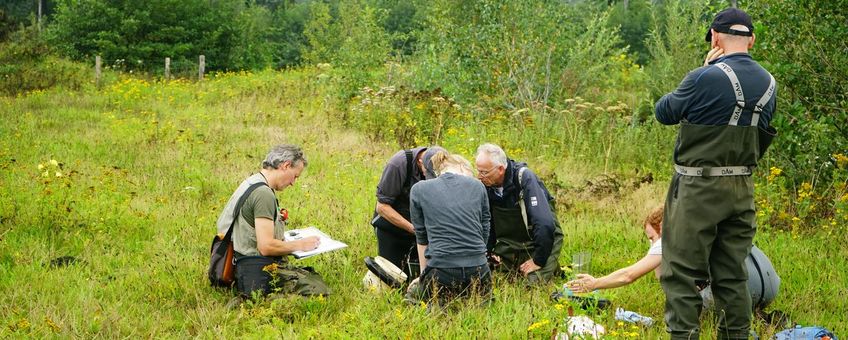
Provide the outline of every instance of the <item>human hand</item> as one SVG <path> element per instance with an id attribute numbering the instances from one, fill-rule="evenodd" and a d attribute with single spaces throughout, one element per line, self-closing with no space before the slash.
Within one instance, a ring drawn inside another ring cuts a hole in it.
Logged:
<path id="1" fill-rule="evenodd" d="M 520 269 L 521 273 L 525 275 L 525 276 L 531 273 L 540 269 L 542 268 L 536 264 L 533 260 L 534 259 L 529 259 L 520 265 L 519 269 Z"/>
<path id="2" fill-rule="evenodd" d="M 724 56 L 724 51 L 723 49 L 719 47 L 715 47 L 708 52 L 705 58 L 704 66 L 708 66 L 710 62 L 716 59 L 720 58 Z"/>
<path id="3" fill-rule="evenodd" d="M 487 258 L 488 262 L 494 265 L 499 265 L 503 262 L 502 261 L 501 257 L 493 253 L 489 253 L 487 256 Z"/>
<path id="4" fill-rule="evenodd" d="M 566 286 L 574 292 L 579 293 L 589 292 L 594 290 L 595 283 L 596 279 L 592 276 L 587 274 L 577 274 L 577 278 L 566 283 Z"/>
<path id="5" fill-rule="evenodd" d="M 318 236 L 308 236 L 310 237 L 306 237 L 299 240 L 297 241 L 300 243 L 299 247 L 301 251 L 310 251 L 315 249 L 318 248 L 319 244 L 320 244 L 320 240 Z"/>

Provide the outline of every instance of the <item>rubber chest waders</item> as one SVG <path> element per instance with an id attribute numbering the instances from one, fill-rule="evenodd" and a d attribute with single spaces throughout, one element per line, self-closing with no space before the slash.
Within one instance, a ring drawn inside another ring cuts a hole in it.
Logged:
<path id="1" fill-rule="evenodd" d="M 501 257 L 502 265 L 506 268 L 517 271 L 519 266 L 532 257 L 535 247 L 531 236 L 533 232 L 532 227 L 528 223 L 526 208 L 523 203 L 523 186 L 521 182 L 526 167 L 521 167 L 518 174 L 520 193 L 517 205 L 510 207 L 503 207 L 492 204 L 492 218 L 495 234 L 497 238 L 493 252 Z M 532 284 L 537 282 L 546 281 L 559 272 L 558 258 L 561 250 L 563 239 L 563 234 L 555 213 L 555 204 L 553 200 L 549 202 L 556 224 L 554 235 L 554 242 L 551 253 L 544 267 L 528 275 L 528 282 Z"/>
<path id="2" fill-rule="evenodd" d="M 702 301 L 697 288 L 710 281 L 715 298 L 720 338 L 738 338 L 747 339 L 750 325 L 751 301 L 747 285 L 747 273 L 743 259 L 749 254 L 756 229 L 752 179 L 750 175 L 775 134 L 774 129 L 762 130 L 758 128 L 759 115 L 774 93 L 775 83 L 773 76 L 768 89 L 753 109 L 747 108 L 741 86 L 733 70 L 725 63 L 716 64 L 730 79 L 737 102 L 728 125 L 698 125 L 682 121 L 677 139 L 674 176 L 666 200 L 662 239 L 663 249 L 661 280 L 666 296 L 666 322 L 673 338 L 699 338 L 699 317 Z M 743 111 L 752 113 L 751 125 L 738 126 Z"/>

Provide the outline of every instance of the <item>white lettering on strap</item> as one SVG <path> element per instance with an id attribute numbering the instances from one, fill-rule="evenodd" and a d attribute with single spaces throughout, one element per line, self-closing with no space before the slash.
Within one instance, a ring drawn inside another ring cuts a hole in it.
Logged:
<path id="1" fill-rule="evenodd" d="M 742 110 L 745 105 L 745 101 L 743 91 L 740 83 L 735 73 L 731 67 L 725 63 L 719 63 L 714 64 L 725 73 L 729 79 L 732 85 L 734 94 L 736 99 L 736 105 L 734 106 L 734 110 L 728 125 L 736 126 L 738 123 Z"/>
<path id="2" fill-rule="evenodd" d="M 733 176 L 747 176 L 752 174 L 752 169 L 747 166 L 736 166 L 714 167 L 705 168 L 699 167 L 688 167 L 675 164 L 674 167 L 677 173 L 684 176 L 701 177 L 710 177 Z"/>
<path id="3" fill-rule="evenodd" d="M 764 94 L 756 104 L 753 113 L 752 121 L 751 126 L 757 126 L 760 114 L 761 114 L 765 105 L 770 101 L 774 94 L 776 87 L 776 82 L 774 77 L 769 73 L 770 78 L 770 82 L 769 86 Z"/>

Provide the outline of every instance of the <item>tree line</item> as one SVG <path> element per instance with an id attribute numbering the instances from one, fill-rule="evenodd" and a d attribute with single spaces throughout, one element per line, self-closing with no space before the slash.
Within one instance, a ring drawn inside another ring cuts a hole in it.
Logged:
<path id="1" fill-rule="evenodd" d="M 754 1 L 606 0 L 527 1 L 523 0 L 153 0 L 39 0 L 25 1 L 1 0 L 0 5 L 0 39 L 5 40 L 0 55 L 0 76 L 39 84 L 35 88 L 48 86 L 85 71 L 70 64 L 68 60 L 91 64 L 95 55 L 102 56 L 106 64 L 123 71 L 160 72 L 166 56 L 176 65 L 195 65 L 199 54 L 206 55 L 207 70 L 281 69 L 328 62 L 340 75 L 340 96 L 350 99 L 361 87 L 379 85 L 389 78 L 393 84 L 424 91 L 438 91 L 464 105 L 479 107 L 478 112 L 529 110 L 545 112 L 579 96 L 598 103 L 624 103 L 633 122 L 649 121 L 655 99 L 674 88 L 687 71 L 699 66 L 707 49 L 702 36 L 713 14 L 732 4 L 747 10 L 755 20 L 757 43 L 751 53 L 779 79 L 779 113 L 775 124 L 781 132 L 779 162 L 802 172 L 837 164 L 831 155 L 848 153 L 848 77 L 848 0 L 817 1 L 767 0 Z M 29 69 L 49 67 L 64 71 L 50 81 L 19 79 Z M 16 84 L 7 88 L 27 89 Z"/>

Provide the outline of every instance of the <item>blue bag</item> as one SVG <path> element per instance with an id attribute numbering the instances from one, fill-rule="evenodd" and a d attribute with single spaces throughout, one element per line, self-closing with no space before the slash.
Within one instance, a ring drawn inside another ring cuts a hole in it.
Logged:
<path id="1" fill-rule="evenodd" d="M 803 327 L 798 325 L 794 328 L 786 329 L 774 335 L 774 340 L 839 340 L 832 332 L 822 327 L 814 326 Z"/>

